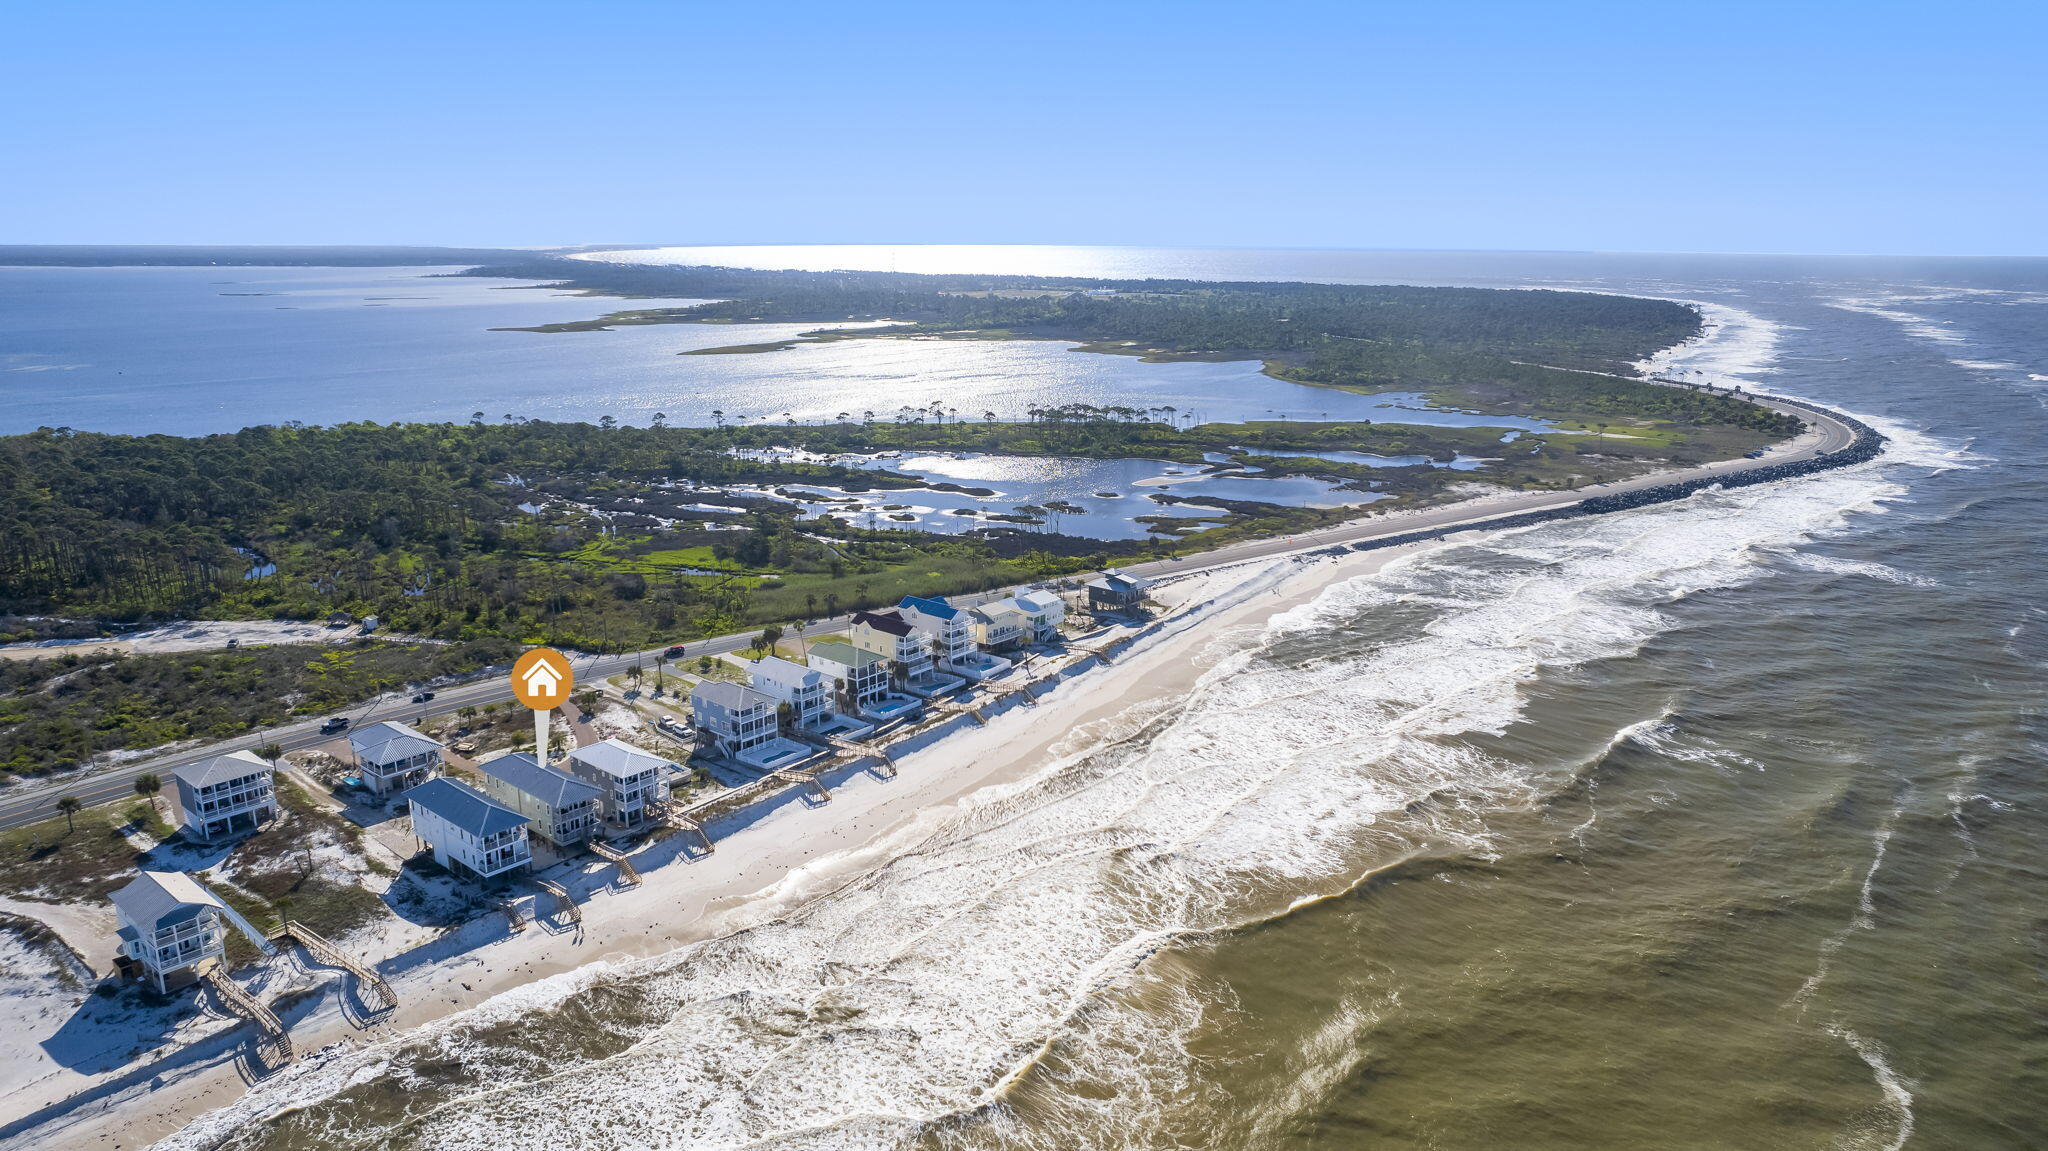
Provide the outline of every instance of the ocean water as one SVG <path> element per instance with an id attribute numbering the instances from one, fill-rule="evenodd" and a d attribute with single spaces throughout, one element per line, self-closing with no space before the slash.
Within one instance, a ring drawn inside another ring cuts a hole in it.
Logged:
<path id="1" fill-rule="evenodd" d="M 565 977 L 270 1085 L 167 1142 L 171 1147 L 956 1149 L 2033 1148 L 2048 1144 L 2048 619 L 2041 510 L 2048 485 L 2048 265 L 1459 255 L 1436 267 L 1438 282 L 1549 283 L 1695 299 L 1711 305 L 1715 332 L 1658 366 L 1839 405 L 1893 436 L 1880 461 L 1811 477 L 1440 547 L 1339 585 L 1265 628 L 1219 638 L 1194 692 L 1071 738 L 1067 755 L 920 837 L 890 861 L 774 922 L 649 960 Z M 1259 266 L 1279 275 L 1426 278 L 1423 254 L 1270 253 Z M 1140 263 L 1162 274 L 1203 274 L 1244 254 L 1149 252 Z M 1127 269 L 1138 256 L 1114 249 L 1085 256 Z"/>

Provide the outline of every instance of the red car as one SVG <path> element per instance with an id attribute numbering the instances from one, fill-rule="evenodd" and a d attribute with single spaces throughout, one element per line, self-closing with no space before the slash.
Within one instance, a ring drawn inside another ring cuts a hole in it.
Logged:
<path id="1" fill-rule="evenodd" d="M 685 646 L 680 644 L 670 646 L 666 649 L 663 654 L 665 658 L 673 659 L 682 656 L 685 651 Z"/>

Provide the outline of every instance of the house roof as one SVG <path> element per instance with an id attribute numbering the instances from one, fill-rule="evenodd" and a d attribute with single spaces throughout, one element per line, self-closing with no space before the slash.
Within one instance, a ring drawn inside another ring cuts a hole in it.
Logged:
<path id="1" fill-rule="evenodd" d="M 882 632 L 901 637 L 911 636 L 914 629 L 895 610 L 884 613 L 861 612 L 854 615 L 852 623 L 856 626 L 864 624 Z"/>
<path id="2" fill-rule="evenodd" d="M 849 644 L 829 641 L 810 645 L 810 658 L 850 667 L 866 667 L 872 664 L 886 662 L 887 657 L 879 653 L 854 647 Z"/>
<path id="3" fill-rule="evenodd" d="M 111 899 L 122 916 L 131 923 L 151 929 L 165 919 L 199 907 L 222 907 L 221 901 L 189 875 L 181 872 L 143 871 L 138 877 L 113 893 Z"/>
<path id="4" fill-rule="evenodd" d="M 485 775 L 500 780 L 545 805 L 559 810 L 599 798 L 603 789 L 551 766 L 540 764 L 533 755 L 525 753 L 509 753 L 478 764 L 477 769 Z"/>
<path id="5" fill-rule="evenodd" d="M 1126 593 L 1144 590 L 1150 586 L 1150 582 L 1140 577 L 1131 576 L 1120 572 L 1110 571 L 1099 578 L 1088 583 L 1087 587 Z"/>
<path id="6" fill-rule="evenodd" d="M 670 765 L 672 761 L 618 739 L 612 738 L 574 750 L 570 754 L 571 758 L 600 772 L 622 778 Z M 774 700 L 746 688 L 739 689 L 772 704 Z"/>
<path id="7" fill-rule="evenodd" d="M 759 706 L 773 706 L 776 700 L 748 686 L 724 681 L 702 682 L 692 690 L 691 697 L 693 705 L 700 700 L 714 704 L 731 711 L 740 711 Z M 570 753 L 575 757 L 589 748 Z"/>
<path id="8" fill-rule="evenodd" d="M 274 770 L 271 764 L 246 749 L 212 757 L 174 769 L 172 774 L 179 781 L 195 789 L 259 773 L 269 773 Z"/>
<path id="9" fill-rule="evenodd" d="M 1019 626 L 1025 622 L 1026 613 L 1016 607 L 1012 601 L 1005 600 L 989 604 L 973 610 L 973 616 L 985 624 Z"/>
<path id="10" fill-rule="evenodd" d="M 899 603 L 899 609 L 914 610 L 941 620 L 951 620 L 958 616 L 959 610 L 942 599 L 926 597 L 906 596 Z"/>
<path id="11" fill-rule="evenodd" d="M 800 687 L 819 682 L 824 679 L 823 673 L 776 656 L 771 655 L 754 662 L 751 670 L 755 677 L 768 679 L 787 686 Z"/>
<path id="12" fill-rule="evenodd" d="M 447 778 L 435 778 L 409 789 L 403 796 L 412 807 L 429 811 L 445 821 L 480 838 L 486 837 L 527 824 L 528 818 L 466 785 Z"/>
<path id="13" fill-rule="evenodd" d="M 430 750 L 438 750 L 443 745 L 404 724 L 392 721 L 385 721 L 351 733 L 348 740 L 358 758 L 375 763 L 388 763 L 406 759 Z"/>
<path id="14" fill-rule="evenodd" d="M 1019 592 L 1010 598 L 1029 614 L 1047 613 L 1055 609 L 1064 607 L 1064 601 L 1057 595 L 1049 591 L 1033 589 Z"/>

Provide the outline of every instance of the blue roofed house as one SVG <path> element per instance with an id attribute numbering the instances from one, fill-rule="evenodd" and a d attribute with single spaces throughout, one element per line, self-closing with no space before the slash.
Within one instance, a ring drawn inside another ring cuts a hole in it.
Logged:
<path id="1" fill-rule="evenodd" d="M 539 763 L 531 753 L 508 753 L 477 764 L 485 795 L 531 819 L 530 832 L 559 848 L 570 848 L 587 840 L 598 828 L 603 789 L 595 784 L 577 778 L 557 768 Z"/>
<path id="2" fill-rule="evenodd" d="M 527 816 L 464 784 L 447 778 L 433 778 L 405 792 L 414 835 L 430 847 L 436 862 L 452 871 L 458 868 L 485 879 L 512 872 L 531 863 Z"/>

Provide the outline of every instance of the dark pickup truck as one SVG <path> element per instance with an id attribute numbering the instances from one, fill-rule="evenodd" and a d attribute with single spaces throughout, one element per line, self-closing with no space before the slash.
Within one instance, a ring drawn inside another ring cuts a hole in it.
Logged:
<path id="1" fill-rule="evenodd" d="M 321 733 L 331 733 L 338 732 L 347 728 L 350 722 L 349 718 L 345 716 L 335 716 L 329 718 L 322 723 L 319 729 Z"/>

